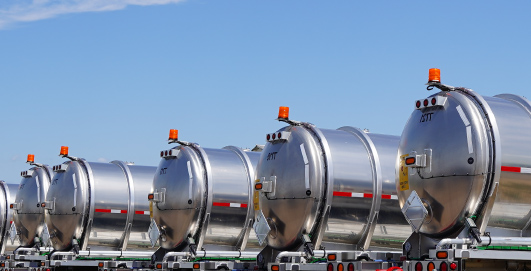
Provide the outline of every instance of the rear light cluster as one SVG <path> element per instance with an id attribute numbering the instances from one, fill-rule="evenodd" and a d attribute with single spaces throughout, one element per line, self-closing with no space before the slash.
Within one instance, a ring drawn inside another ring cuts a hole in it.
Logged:
<path id="1" fill-rule="evenodd" d="M 61 164 L 59 165 L 53 166 L 53 171 L 56 172 L 62 172 L 66 171 L 66 170 L 68 166 L 67 164 Z"/>
<path id="2" fill-rule="evenodd" d="M 27 177 L 31 177 L 33 175 L 33 171 L 35 170 L 28 170 L 26 171 L 22 171 L 20 175 L 25 178 Z"/>
<path id="3" fill-rule="evenodd" d="M 335 269 L 334 268 L 334 264 L 332 263 L 328 263 L 327 267 L 327 271 L 354 271 L 354 264 L 352 263 L 348 263 L 347 268 L 347 270 L 345 270 L 345 268 L 344 264 L 347 264 L 345 263 L 338 263 Z"/>
<path id="4" fill-rule="evenodd" d="M 163 158 L 168 159 L 177 157 L 177 155 L 179 152 L 179 150 L 175 149 L 171 149 L 169 150 L 165 150 L 160 152 L 160 157 Z"/>
<path id="5" fill-rule="evenodd" d="M 288 140 L 291 133 L 291 132 L 290 132 L 283 131 L 274 133 L 270 134 L 267 134 L 266 136 L 266 140 L 269 142 L 273 142 L 281 140 Z"/>
<path id="6" fill-rule="evenodd" d="M 415 265 L 415 271 L 431 271 L 435 269 L 438 270 L 439 271 L 443 271 L 456 270 L 457 268 L 457 264 L 454 262 L 447 264 L 449 263 L 444 261 L 439 264 L 439 268 L 437 269 L 436 268 L 436 264 L 433 262 L 429 262 L 426 266 L 426 270 L 423 270 L 423 263 L 421 262 L 417 262 Z"/>
<path id="7" fill-rule="evenodd" d="M 423 100 L 417 100 L 415 103 L 415 109 L 421 110 L 420 109 L 438 106 L 444 106 L 446 102 L 447 98 L 448 97 L 440 96 L 435 96 L 433 97 L 427 98 Z"/>

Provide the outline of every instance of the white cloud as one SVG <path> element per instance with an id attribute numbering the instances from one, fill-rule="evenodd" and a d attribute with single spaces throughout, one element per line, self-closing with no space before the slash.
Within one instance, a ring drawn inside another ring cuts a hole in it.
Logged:
<path id="1" fill-rule="evenodd" d="M 109 161 L 105 158 L 98 158 L 97 160 L 98 162 L 102 162 L 103 163 Z"/>
<path id="2" fill-rule="evenodd" d="M 161 5 L 177 3 L 185 0 L 0 0 L 3 2 L 0 6 L 0 29 L 4 29 L 13 24 L 19 22 L 28 22 L 52 18 L 63 14 L 89 12 L 95 12 L 119 10 L 123 9 L 130 5 L 146 6 L 151 5 Z"/>

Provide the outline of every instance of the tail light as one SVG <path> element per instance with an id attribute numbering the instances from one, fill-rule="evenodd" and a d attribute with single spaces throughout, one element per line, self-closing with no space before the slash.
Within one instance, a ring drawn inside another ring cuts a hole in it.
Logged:
<path id="1" fill-rule="evenodd" d="M 423 267 L 421 262 L 417 262 L 415 266 L 415 271 L 423 271 Z"/>
<path id="2" fill-rule="evenodd" d="M 442 262 L 440 265 L 440 271 L 448 271 L 448 264 L 446 262 Z"/>

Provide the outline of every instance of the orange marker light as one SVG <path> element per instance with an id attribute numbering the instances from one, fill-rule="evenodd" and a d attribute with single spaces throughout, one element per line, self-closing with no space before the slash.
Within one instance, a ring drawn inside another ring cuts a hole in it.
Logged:
<path id="1" fill-rule="evenodd" d="M 162 264 L 157 264 L 156 267 L 158 269 L 162 269 Z"/>
<path id="2" fill-rule="evenodd" d="M 272 271 L 279 271 L 279 265 L 272 265 L 271 268 Z"/>
<path id="3" fill-rule="evenodd" d="M 42 208 L 46 207 L 46 205 L 43 201 L 43 203 L 41 203 L 41 207 L 44 207 Z"/>
<path id="4" fill-rule="evenodd" d="M 198 263 L 194 263 L 193 265 L 193 269 L 199 269 L 200 268 L 200 264 Z"/>
<path id="5" fill-rule="evenodd" d="M 429 82 L 440 82 L 440 69 L 434 68 L 430 69 L 429 70 Z"/>
<path id="6" fill-rule="evenodd" d="M 178 130 L 174 129 L 170 129 L 169 136 L 169 140 L 177 140 L 178 138 Z"/>
<path id="7" fill-rule="evenodd" d="M 416 157 L 409 157 L 405 159 L 405 164 L 408 165 L 414 164 L 416 159 L 414 158 Z"/>
<path id="8" fill-rule="evenodd" d="M 68 147 L 66 146 L 61 146 L 60 155 L 63 156 L 67 156 L 68 154 Z"/>
<path id="9" fill-rule="evenodd" d="M 289 117 L 289 107 L 280 106 L 279 109 L 278 118 L 283 119 L 288 119 Z"/>
<path id="10" fill-rule="evenodd" d="M 32 154 L 28 154 L 27 158 L 27 162 L 29 163 L 33 163 L 34 161 L 34 155 Z"/>
<path id="11" fill-rule="evenodd" d="M 328 261 L 335 261 L 336 259 L 336 254 L 329 254 L 327 257 Z"/>
<path id="12" fill-rule="evenodd" d="M 148 194 L 148 200 L 153 200 L 154 198 L 154 194 Z"/>
<path id="13" fill-rule="evenodd" d="M 98 265 L 98 267 L 103 267 L 104 265 L 104 263 L 103 262 L 99 262 Z"/>
<path id="14" fill-rule="evenodd" d="M 446 251 L 439 251 L 436 253 L 436 257 L 439 259 L 446 259 L 448 256 L 448 252 Z"/>
<path id="15" fill-rule="evenodd" d="M 255 189 L 257 190 L 261 190 L 263 186 L 262 183 L 258 183 L 256 184 L 255 185 Z"/>
<path id="16" fill-rule="evenodd" d="M 433 262 L 429 262 L 427 268 L 427 270 L 434 270 L 435 268 L 435 264 Z"/>

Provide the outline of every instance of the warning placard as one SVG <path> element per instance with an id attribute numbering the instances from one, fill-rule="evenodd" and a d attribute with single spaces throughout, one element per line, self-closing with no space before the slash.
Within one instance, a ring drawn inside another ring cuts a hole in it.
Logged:
<path id="1" fill-rule="evenodd" d="M 408 175 L 409 177 L 408 171 L 408 167 L 405 166 L 405 158 L 409 156 L 409 154 L 405 154 L 401 156 L 400 155 L 399 174 L 399 179 L 400 191 L 410 190 L 409 189 L 409 184 Z"/>

